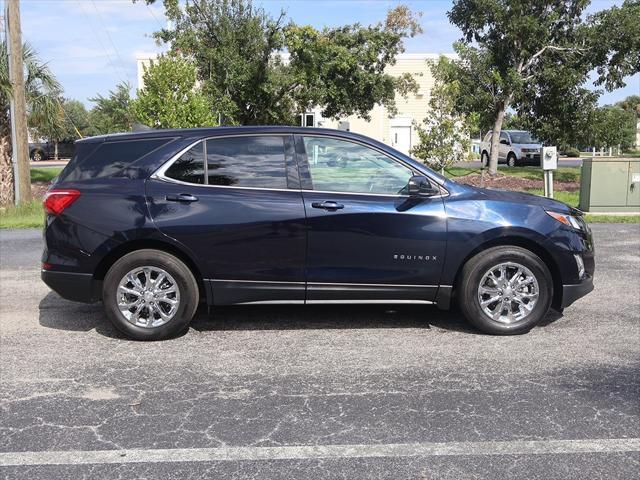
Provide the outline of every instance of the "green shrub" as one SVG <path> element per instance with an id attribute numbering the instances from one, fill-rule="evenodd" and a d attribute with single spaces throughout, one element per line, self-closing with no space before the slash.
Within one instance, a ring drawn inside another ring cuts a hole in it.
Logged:
<path id="1" fill-rule="evenodd" d="M 577 148 L 571 147 L 570 147 L 565 150 L 565 153 L 567 157 L 576 158 L 580 157 L 580 152 Z"/>

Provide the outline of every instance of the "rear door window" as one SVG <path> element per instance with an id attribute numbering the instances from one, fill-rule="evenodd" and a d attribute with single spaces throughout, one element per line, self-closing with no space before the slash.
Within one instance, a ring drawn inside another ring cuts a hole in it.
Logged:
<path id="1" fill-rule="evenodd" d="M 285 160 L 284 138 L 280 136 L 242 136 L 238 137 L 215 138 L 200 142 L 178 158 L 164 173 L 165 177 L 188 183 L 218 186 L 228 186 L 273 189 L 287 189 L 287 174 Z M 206 154 L 206 164 L 204 159 Z"/>
<path id="2" fill-rule="evenodd" d="M 210 139 L 206 141 L 207 171 L 208 185 L 248 187 L 256 188 L 287 189 L 287 177 L 285 159 L 284 139 L 280 136 L 246 136 L 244 137 L 234 137 Z"/>
<path id="3" fill-rule="evenodd" d="M 200 142 L 180 156 L 166 171 L 164 175 L 172 179 L 188 183 L 201 184 L 205 184 L 204 163 L 204 143 Z"/>

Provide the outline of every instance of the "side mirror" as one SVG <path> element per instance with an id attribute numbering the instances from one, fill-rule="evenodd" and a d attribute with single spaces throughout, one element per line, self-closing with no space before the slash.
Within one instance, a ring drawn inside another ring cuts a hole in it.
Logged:
<path id="1" fill-rule="evenodd" d="M 440 194 L 440 190 L 437 186 L 433 186 L 427 177 L 421 175 L 417 175 L 410 178 L 407 186 L 408 194 L 411 196 L 431 196 Z"/>
<path id="2" fill-rule="evenodd" d="M 506 145 L 510 145 L 510 142 L 509 141 L 505 139 L 501 139 L 500 142 L 500 144 Z"/>

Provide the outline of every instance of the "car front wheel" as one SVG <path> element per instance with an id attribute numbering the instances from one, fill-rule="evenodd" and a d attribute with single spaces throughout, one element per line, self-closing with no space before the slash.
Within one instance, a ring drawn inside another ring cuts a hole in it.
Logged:
<path id="1" fill-rule="evenodd" d="M 143 249 L 124 255 L 110 268 L 103 282 L 103 302 L 106 314 L 117 329 L 128 336 L 138 340 L 158 340 L 174 336 L 186 329 L 197 309 L 199 298 L 198 284 L 189 268 L 177 258 L 163 251 L 150 249 Z"/>
<path id="2" fill-rule="evenodd" d="M 31 155 L 31 160 L 34 162 L 38 162 L 43 160 L 43 156 L 42 152 L 35 150 L 37 151 L 33 151 Z"/>
<path id="3" fill-rule="evenodd" d="M 523 248 L 512 246 L 499 246 L 484 251 L 472 258 L 464 266 L 458 289 L 459 304 L 464 315 L 471 323 L 484 332 L 491 334 L 516 334 L 528 332 L 532 328 L 545 316 L 549 309 L 553 293 L 553 284 L 551 275 L 545 264 L 538 256 Z"/>
<path id="4" fill-rule="evenodd" d="M 517 160 L 515 155 L 514 154 L 510 154 L 508 157 L 507 162 L 508 166 L 511 167 L 515 167 L 517 163 Z"/>

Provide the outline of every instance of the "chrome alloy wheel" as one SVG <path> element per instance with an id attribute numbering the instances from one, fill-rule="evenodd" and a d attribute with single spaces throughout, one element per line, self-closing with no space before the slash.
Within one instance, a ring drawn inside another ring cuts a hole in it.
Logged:
<path id="1" fill-rule="evenodd" d="M 483 312 L 492 320 L 506 324 L 511 324 L 522 320 L 528 316 L 534 308 L 538 300 L 539 294 L 539 287 L 537 279 L 527 267 L 513 262 L 505 262 L 491 268 L 483 275 L 478 288 L 478 301 Z"/>
<path id="2" fill-rule="evenodd" d="M 141 327 L 152 328 L 164 325 L 174 317 L 180 305 L 180 290 L 174 278 L 166 271 L 157 267 L 145 266 L 133 269 L 124 276 L 119 283 L 116 298 L 119 310 L 129 323 Z"/>

